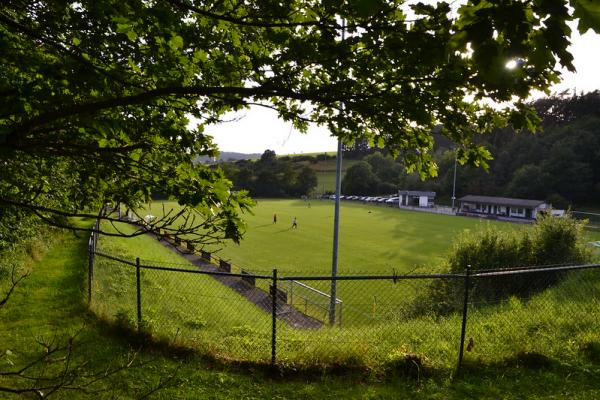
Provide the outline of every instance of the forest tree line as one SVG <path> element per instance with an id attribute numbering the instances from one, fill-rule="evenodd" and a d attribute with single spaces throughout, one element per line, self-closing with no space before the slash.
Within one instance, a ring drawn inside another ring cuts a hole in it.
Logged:
<path id="1" fill-rule="evenodd" d="M 477 139 L 491 151 L 493 159 L 489 161 L 489 170 L 457 164 L 456 197 L 468 194 L 486 195 L 548 200 L 556 207 L 567 207 L 571 204 L 590 205 L 600 200 L 600 92 L 595 92 L 570 97 L 558 96 L 537 100 L 534 105 L 542 122 L 543 131 L 535 133 L 525 132 L 517 133 L 511 128 L 498 129 Z M 367 146 L 365 141 L 357 141 L 355 146 L 344 146 L 344 158 L 359 160 L 346 170 L 342 182 L 342 193 L 348 195 L 388 195 L 397 193 L 398 189 L 435 191 L 441 201 L 450 199 L 452 195 L 455 151 L 450 142 L 441 136 L 435 134 L 434 158 L 439 168 L 439 176 L 422 181 L 417 173 L 407 174 L 399 158 L 392 157 L 385 151 Z M 317 177 L 310 164 L 336 157 L 325 154 L 314 156 L 277 157 L 274 151 L 268 150 L 256 161 L 244 160 L 219 164 L 237 189 L 247 189 L 253 196 L 266 197 L 286 197 L 312 194 L 317 186 Z"/>
<path id="2" fill-rule="evenodd" d="M 304 160 L 287 157 L 278 157 L 274 151 L 266 150 L 257 161 L 243 160 L 218 164 L 224 171 L 227 177 L 233 181 L 233 188 L 237 190 L 248 190 L 251 195 L 257 197 L 297 197 L 309 195 L 317 185 L 317 177 L 315 171 L 306 165 L 302 165 L 297 162 Z"/>
<path id="3" fill-rule="evenodd" d="M 535 133 L 525 132 L 517 133 L 510 128 L 499 129 L 480 137 L 479 141 L 490 150 L 494 158 L 490 162 L 489 170 L 457 164 L 456 197 L 471 194 L 548 200 L 556 207 L 567 207 L 571 204 L 586 205 L 597 203 L 600 198 L 600 91 L 565 98 L 558 96 L 537 100 L 534 105 L 542 122 L 543 131 Z M 347 170 L 342 183 L 342 193 L 347 194 L 374 195 L 392 194 L 398 189 L 435 191 L 440 199 L 449 199 L 452 195 L 455 151 L 448 141 L 436 136 L 435 160 L 439 168 L 439 176 L 424 181 L 416 174 L 407 174 L 399 161 L 382 152 L 364 149 L 356 155 L 363 160 Z"/>

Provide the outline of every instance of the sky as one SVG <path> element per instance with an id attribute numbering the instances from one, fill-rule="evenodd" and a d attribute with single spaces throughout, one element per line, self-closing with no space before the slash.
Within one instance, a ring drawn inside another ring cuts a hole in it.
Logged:
<path id="1" fill-rule="evenodd" d="M 215 125 L 205 126 L 205 132 L 213 137 L 220 151 L 247 153 L 261 153 L 268 149 L 273 150 L 278 154 L 294 154 L 335 151 L 338 143 L 325 127 L 311 126 L 306 134 L 301 133 L 291 127 L 291 123 L 280 120 L 274 111 L 261 107 L 256 106 L 242 112 L 226 115 L 225 119 L 232 121 Z M 567 90 L 579 93 L 600 89 L 600 36 L 590 31 L 580 36 L 574 24 L 572 33 L 570 50 L 574 57 L 574 62 L 577 72 L 573 73 L 563 70 L 563 81 L 552 88 L 552 92 L 557 93 Z"/>

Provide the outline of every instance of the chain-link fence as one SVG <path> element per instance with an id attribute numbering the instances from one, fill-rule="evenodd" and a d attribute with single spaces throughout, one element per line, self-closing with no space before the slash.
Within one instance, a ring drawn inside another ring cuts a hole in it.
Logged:
<path id="1" fill-rule="evenodd" d="M 600 213 L 596 212 L 589 212 L 577 211 L 573 210 L 571 213 L 572 217 L 579 220 L 586 220 L 587 222 L 586 228 L 596 231 L 600 230 Z"/>
<path id="2" fill-rule="evenodd" d="M 475 275 L 470 279 L 465 342 L 465 356 L 477 360 L 492 361 L 517 357 L 533 358 L 535 362 L 545 362 L 549 359 L 564 360 L 572 360 L 590 347 L 599 344 L 600 312 L 600 270 L 598 265 L 585 265 L 583 266 L 563 266 L 484 272 Z"/>
<path id="3" fill-rule="evenodd" d="M 405 367 L 408 360 L 419 367 L 423 364 L 433 368 L 451 368 L 469 359 L 494 362 L 530 354 L 567 359 L 586 348 L 600 343 L 600 323 L 597 312 L 600 301 L 600 265 L 570 266 L 554 266 L 477 271 L 468 268 L 457 274 L 366 275 L 322 276 L 295 276 L 275 270 L 268 272 L 251 271 L 175 239 L 162 240 L 163 245 L 185 257 L 176 263 L 155 262 L 141 258 L 130 259 L 103 252 L 94 233 L 90 239 L 89 299 L 92 309 L 100 315 L 151 333 L 155 337 L 198 349 L 223 358 L 300 365 L 359 365 L 389 368 Z M 330 298 L 334 284 L 336 299 Z"/>

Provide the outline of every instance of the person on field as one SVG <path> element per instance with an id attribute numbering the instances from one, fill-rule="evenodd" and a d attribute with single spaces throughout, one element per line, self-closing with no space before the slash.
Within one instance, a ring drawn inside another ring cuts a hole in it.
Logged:
<path id="1" fill-rule="evenodd" d="M 298 225 L 297 227 L 297 218 L 295 217 L 294 216 L 292 224 L 292 228 L 297 229 Z"/>
<path id="2" fill-rule="evenodd" d="M 275 212 L 273 215 L 273 224 L 276 224 L 277 222 L 277 215 Z"/>

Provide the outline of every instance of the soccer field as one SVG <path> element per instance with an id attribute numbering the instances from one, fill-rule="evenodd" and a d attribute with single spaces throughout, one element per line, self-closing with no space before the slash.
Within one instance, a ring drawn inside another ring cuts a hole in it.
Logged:
<path id="1" fill-rule="evenodd" d="M 485 221 L 477 219 L 403 210 L 393 207 L 374 205 L 365 205 L 353 202 L 342 202 L 341 209 L 339 260 L 339 273 L 391 273 L 393 269 L 401 274 L 410 271 L 425 273 L 438 271 L 442 260 L 451 248 L 454 238 L 465 229 L 477 229 L 489 224 L 500 229 L 523 229 L 523 225 Z M 222 258 L 229 259 L 235 264 L 256 271 L 269 271 L 275 268 L 286 274 L 330 274 L 331 268 L 334 204 L 332 200 L 258 200 L 253 215 L 247 215 L 248 230 L 241 245 L 228 244 L 216 254 Z M 292 221 L 295 216 L 298 222 L 298 229 L 292 229 Z M 273 213 L 277 214 L 277 224 L 273 223 Z"/>

